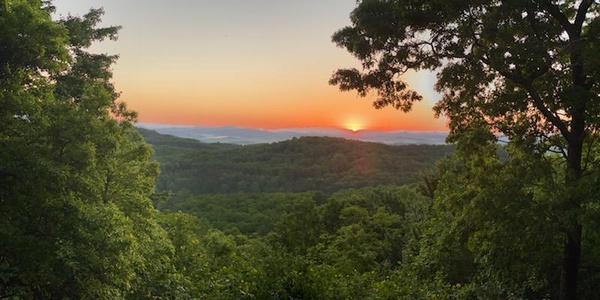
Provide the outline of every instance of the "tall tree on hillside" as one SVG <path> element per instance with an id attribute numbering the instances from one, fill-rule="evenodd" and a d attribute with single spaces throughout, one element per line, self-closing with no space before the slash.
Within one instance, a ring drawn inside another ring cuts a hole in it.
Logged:
<path id="1" fill-rule="evenodd" d="M 489 131 L 503 133 L 519 151 L 541 157 L 551 152 L 559 153 L 561 160 L 556 164 L 560 170 L 559 189 L 565 191 L 556 208 L 559 224 L 564 235 L 561 275 L 561 299 L 576 299 L 582 246 L 583 220 L 593 196 L 587 174 L 594 172 L 590 154 L 595 144 L 600 118 L 600 60 L 597 55 L 600 48 L 600 2 L 591 0 L 573 1 L 539 0 L 513 1 L 483 0 L 479 1 L 439 0 L 362 0 L 351 14 L 352 25 L 334 33 L 333 40 L 337 45 L 346 49 L 361 61 L 363 69 L 339 69 L 329 81 L 343 90 L 355 90 L 363 96 L 374 90 L 378 96 L 374 103 L 377 108 L 389 105 L 408 112 L 414 102 L 422 97 L 409 88 L 400 76 L 409 70 L 433 70 L 438 72 L 437 90 L 443 93 L 443 98 L 435 107 L 436 114 L 449 116 L 451 133 L 450 141 L 478 138 L 472 135 L 474 128 L 483 127 Z"/>
<path id="2" fill-rule="evenodd" d="M 112 76 L 110 68 L 116 57 L 103 54 L 93 54 L 85 51 L 93 42 L 116 37 L 118 27 L 97 28 L 103 10 L 96 9 L 81 17 L 70 16 L 57 22 L 51 19 L 52 7 L 50 1 L 32 0 L 11 0 L 0 7 L 0 134 L 0 298 L 21 299 L 65 299 L 150 298 L 159 294 L 177 298 L 173 268 L 169 258 L 174 250 L 166 234 L 154 220 L 155 211 L 148 196 L 153 190 L 158 168 L 150 159 L 151 151 L 132 126 L 135 115 L 116 100 L 118 95 L 110 82 Z"/>

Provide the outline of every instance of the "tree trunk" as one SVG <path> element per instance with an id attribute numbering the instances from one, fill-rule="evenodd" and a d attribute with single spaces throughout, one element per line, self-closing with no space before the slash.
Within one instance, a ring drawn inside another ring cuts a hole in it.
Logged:
<path id="1" fill-rule="evenodd" d="M 579 221 L 578 217 L 581 204 L 581 198 L 577 193 L 577 185 L 582 176 L 583 131 L 576 127 L 572 140 L 569 142 L 567 162 L 566 185 L 576 188 L 573 192 L 566 200 L 568 201 L 565 212 L 567 214 L 566 219 L 566 233 L 563 252 L 560 288 L 560 299 L 565 300 L 578 300 L 577 290 L 580 260 L 581 256 L 581 248 L 582 226 Z M 569 215 L 573 213 L 573 217 Z"/>
<path id="2" fill-rule="evenodd" d="M 581 240 L 582 228 L 580 224 L 575 224 L 574 228 L 569 232 L 567 234 L 564 245 L 563 259 L 561 277 L 561 299 L 566 300 L 574 300 L 578 299 L 577 294 L 578 273 L 581 254 Z"/>

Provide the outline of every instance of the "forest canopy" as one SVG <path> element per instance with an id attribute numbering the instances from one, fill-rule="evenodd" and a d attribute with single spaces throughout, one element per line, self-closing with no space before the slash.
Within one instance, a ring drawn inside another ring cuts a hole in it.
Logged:
<path id="1" fill-rule="evenodd" d="M 324 138 L 304 138 L 266 145 L 245 146 L 206 144 L 135 129 L 136 114 L 119 101 L 110 71 L 118 56 L 88 52 L 90 46 L 102 40 L 116 40 L 120 27 L 100 27 L 103 9 L 92 9 L 86 15 L 52 19 L 52 1 L 12 0 L 0 4 L 0 252 L 0 299 L 525 299 L 600 299 L 600 151 L 598 147 L 599 105 L 599 3 L 594 1 L 554 1 L 360 0 L 349 18 L 353 24 L 334 33 L 333 41 L 360 60 L 363 69 L 341 69 L 334 74 L 330 82 L 363 95 L 376 92 L 375 107 L 390 105 L 407 112 L 420 97 L 401 78 L 409 70 L 429 70 L 438 73 L 437 89 L 444 95 L 435 110 L 449 119 L 453 146 L 392 146 Z M 499 152 L 497 133 L 508 137 Z"/>
<path id="2" fill-rule="evenodd" d="M 524 174 L 533 166 L 540 172 L 527 176 L 528 184 L 512 186 L 504 207 L 519 207 L 510 214 L 521 214 L 541 204 L 548 216 L 539 218 L 540 224 L 525 225 L 519 232 L 527 232 L 528 227 L 544 226 L 549 223 L 556 227 L 554 233 L 564 239 L 559 285 L 561 299 L 575 299 L 584 294 L 581 273 L 585 268 L 581 265 L 591 253 L 586 243 L 595 244 L 596 226 L 586 221 L 598 212 L 591 208 L 597 200 L 598 172 L 597 159 L 591 154 L 596 153 L 600 110 L 600 77 L 597 51 L 600 44 L 599 2 L 593 0 L 573 1 L 530 0 L 526 1 L 404 1 L 364 0 L 358 2 L 350 17 L 352 25 L 341 29 L 333 35 L 333 42 L 352 53 L 362 63 L 362 69 L 341 69 L 334 73 L 329 83 L 339 86 L 341 90 L 355 90 L 362 96 L 374 90 L 378 96 L 374 103 L 375 107 L 392 106 L 407 112 L 422 97 L 406 85 L 401 76 L 409 70 L 429 70 L 437 73 L 436 89 L 444 95 L 435 108 L 436 114 L 449 117 L 451 133 L 450 140 L 470 149 L 463 153 L 469 156 L 481 156 L 496 140 L 494 133 L 500 133 L 508 138 L 509 162 L 495 166 L 514 176 Z M 497 179 L 481 187 L 476 194 L 463 196 L 461 200 L 467 206 L 482 202 L 491 205 L 492 198 L 482 197 L 486 189 L 498 190 Z M 455 217 L 465 216 L 471 222 L 481 217 L 473 212 L 459 212 Z M 478 168 L 491 167 L 487 153 L 478 162 Z M 505 218 L 487 225 L 500 228 Z M 477 184 L 481 178 L 463 182 L 467 186 Z M 468 237 L 481 239 L 481 233 L 476 231 Z M 493 277 L 506 277 L 496 268 Z M 518 191 L 521 196 L 515 199 L 511 194 Z M 442 195 L 439 200 L 448 199 L 449 195 Z M 454 190 L 463 195 L 464 188 Z M 518 160 L 523 167 L 514 166 Z"/>
<path id="3" fill-rule="evenodd" d="M 206 144 L 191 140 L 173 137 L 138 128 L 141 134 L 155 149 L 155 157 L 161 164 L 161 173 L 157 182 L 157 191 L 186 191 L 196 195 L 205 194 L 247 192 L 302 192 L 319 190 L 328 193 L 344 189 L 383 185 L 399 185 L 417 182 L 421 171 L 434 165 L 435 161 L 454 150 L 451 145 L 388 145 L 325 137 L 304 137 L 276 143 L 240 146 L 229 144 Z"/>

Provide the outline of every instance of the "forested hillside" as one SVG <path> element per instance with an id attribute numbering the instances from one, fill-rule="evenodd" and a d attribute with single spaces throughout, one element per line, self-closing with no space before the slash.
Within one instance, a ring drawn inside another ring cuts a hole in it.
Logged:
<path id="1" fill-rule="evenodd" d="M 276 143 L 241 146 L 226 144 L 205 144 L 194 141 L 161 134 L 145 129 L 137 129 L 154 148 L 156 158 L 161 164 L 161 172 L 157 184 L 158 191 L 187 191 L 193 194 L 229 193 L 236 192 L 293 192 L 316 191 L 333 192 L 343 189 L 382 185 L 399 185 L 416 182 L 424 169 L 432 167 L 435 161 L 452 151 L 453 147 L 446 145 L 409 145 L 395 146 L 334 138 L 318 137 L 304 137 Z"/>
<path id="2" fill-rule="evenodd" d="M 450 140 L 455 146 L 391 146 L 328 138 L 301 138 L 278 143 L 248 146 L 201 143 L 136 129 L 137 114 L 126 108 L 112 82 L 112 65 L 118 57 L 88 52 L 94 42 L 116 39 L 120 27 L 99 27 L 103 10 L 94 9 L 82 16 L 53 17 L 52 1 L 12 0 L 0 4 L 0 238 L 0 299 L 312 299 L 339 300 L 446 299 L 450 300 L 499 299 L 600 299 L 600 59 L 600 4 L 596 1 L 393 1 L 358 0 L 349 25 L 334 34 L 333 41 L 361 60 L 363 69 L 341 69 L 332 76 L 331 83 L 364 96 L 376 91 L 375 107 L 391 106 L 406 111 L 422 97 L 409 89 L 402 76 L 409 69 L 438 71 L 437 88 L 443 95 L 435 110 L 449 118 Z M 498 152 L 498 132 L 507 138 L 502 154 Z"/>
<path id="3" fill-rule="evenodd" d="M 186 294 L 171 282 L 179 281 L 173 257 L 174 249 L 167 232 L 159 223 L 150 199 L 159 168 L 150 158 L 152 151 L 133 126 L 137 116 L 120 101 L 112 83 L 111 66 L 117 56 L 89 53 L 88 49 L 94 42 L 106 39 L 116 39 L 119 27 L 99 27 L 103 10 L 95 8 L 83 16 L 69 16 L 56 21 L 52 19 L 53 8 L 50 1 L 16 0 L 4 1 L 0 7 L 0 167 L 0 299 L 149 299 L 154 297 L 179 298 Z"/>

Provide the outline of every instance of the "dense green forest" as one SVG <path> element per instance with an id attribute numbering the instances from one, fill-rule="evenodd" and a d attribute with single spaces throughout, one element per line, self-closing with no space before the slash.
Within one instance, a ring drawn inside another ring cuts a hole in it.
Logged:
<path id="1" fill-rule="evenodd" d="M 351 25 L 335 33 L 332 40 L 361 60 L 363 69 L 339 69 L 330 81 L 344 90 L 355 90 L 361 95 L 376 94 L 375 107 L 390 105 L 407 112 L 421 97 L 404 83 L 401 75 L 409 69 L 438 71 L 437 88 L 443 95 L 435 110 L 449 118 L 451 147 L 397 147 L 332 139 L 305 138 L 267 145 L 247 146 L 208 144 L 135 130 L 136 114 L 128 110 L 113 86 L 111 68 L 117 56 L 87 52 L 93 42 L 116 38 L 119 27 L 99 27 L 103 10 L 94 8 L 88 14 L 53 20 L 51 0 L 10 0 L 0 4 L 0 251 L 0 299 L 541 299 L 600 299 L 600 152 L 597 129 L 600 125 L 600 59 L 600 5 L 594 1 L 358 1 L 351 15 Z M 499 156 L 496 132 L 506 136 L 505 154 Z"/>
<path id="2" fill-rule="evenodd" d="M 227 193 L 238 192 L 301 192 L 315 190 L 326 192 L 334 192 L 342 189 L 381 185 L 399 185 L 416 182 L 419 176 L 419 172 L 428 167 L 432 167 L 435 161 L 452 151 L 453 147 L 446 145 L 409 145 L 395 146 L 334 138 L 318 137 L 305 137 L 276 143 L 241 146 L 226 144 L 205 144 L 186 139 L 176 138 L 139 128 L 141 135 L 153 146 L 156 158 L 161 164 L 161 174 L 157 182 L 157 190 L 181 191 L 185 190 L 195 194 Z"/>

